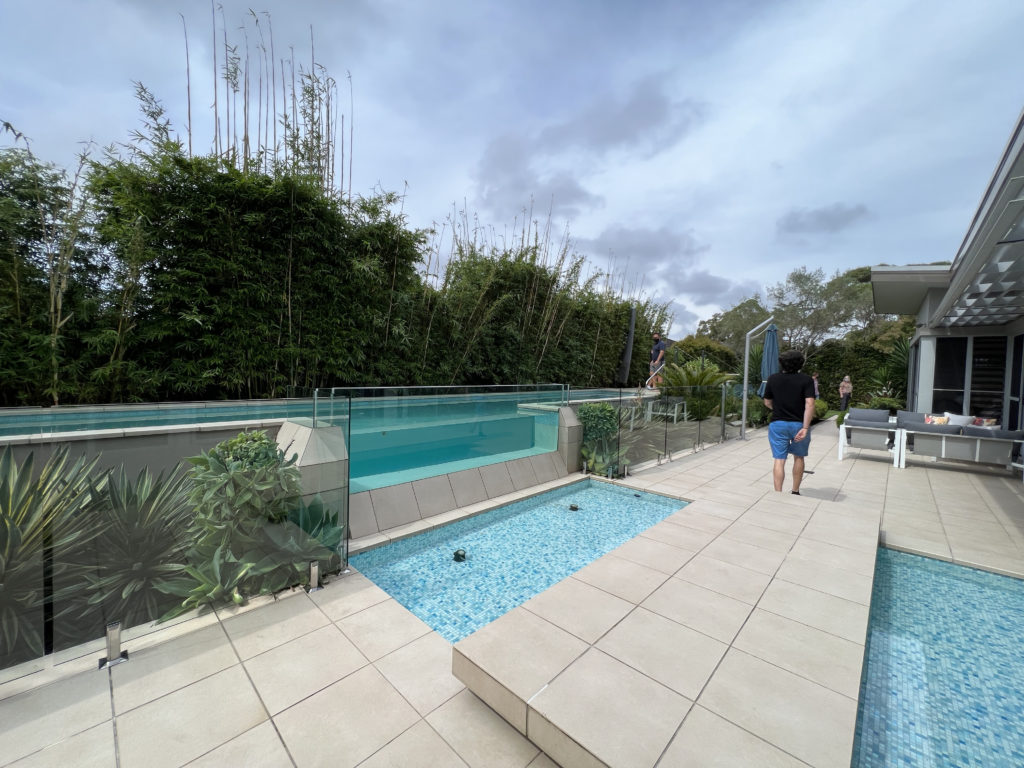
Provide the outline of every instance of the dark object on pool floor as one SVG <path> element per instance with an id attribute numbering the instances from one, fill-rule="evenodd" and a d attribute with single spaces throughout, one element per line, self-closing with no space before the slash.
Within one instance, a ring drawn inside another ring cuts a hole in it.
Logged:
<path id="1" fill-rule="evenodd" d="M 579 507 L 575 504 L 570 504 L 568 508 L 572 511 L 578 511 Z"/>
<path id="2" fill-rule="evenodd" d="M 639 498 L 641 497 L 641 494 L 637 493 L 633 493 L 634 497 Z"/>
<path id="3" fill-rule="evenodd" d="M 463 562 L 467 559 L 465 550 L 459 549 L 454 552 L 453 560 L 456 562 Z"/>

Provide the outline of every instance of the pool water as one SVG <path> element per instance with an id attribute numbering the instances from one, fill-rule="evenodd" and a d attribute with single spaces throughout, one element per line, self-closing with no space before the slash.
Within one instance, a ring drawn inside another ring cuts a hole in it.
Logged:
<path id="1" fill-rule="evenodd" d="M 878 551 L 853 762 L 853 768 L 965 766 L 1024 766 L 1024 581 L 882 548 Z"/>
<path id="2" fill-rule="evenodd" d="M 640 492 L 594 480 L 585 480 L 350 557 L 351 564 L 453 644 L 684 507 L 686 502 L 655 494 Z M 468 559 L 456 563 L 453 552 L 463 548 Z M 570 503 L 578 507 L 577 512 L 569 509 Z"/>

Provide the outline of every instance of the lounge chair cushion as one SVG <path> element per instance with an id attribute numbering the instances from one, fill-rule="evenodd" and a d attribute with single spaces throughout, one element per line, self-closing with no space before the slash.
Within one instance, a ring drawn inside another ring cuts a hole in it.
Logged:
<path id="1" fill-rule="evenodd" d="M 917 424 L 907 428 L 910 432 L 952 435 L 961 435 L 964 428 L 958 425 L 948 424 Z"/>
<path id="2" fill-rule="evenodd" d="M 877 429 L 886 429 L 891 427 L 888 421 L 883 422 L 872 420 L 850 418 L 844 419 L 844 424 L 853 427 L 861 427 Z"/>
<path id="3" fill-rule="evenodd" d="M 925 413 L 901 411 L 897 411 L 897 427 L 904 429 L 913 429 L 917 426 L 925 423 Z"/>
<path id="4" fill-rule="evenodd" d="M 884 409 L 872 409 L 850 408 L 846 421 L 847 423 L 852 419 L 860 421 L 870 421 L 875 422 L 888 423 L 889 417 L 889 411 Z"/>
<path id="5" fill-rule="evenodd" d="M 1024 430 L 1007 430 L 999 428 L 971 426 L 965 426 L 962 433 L 966 436 L 1010 440 L 1024 440 Z"/>

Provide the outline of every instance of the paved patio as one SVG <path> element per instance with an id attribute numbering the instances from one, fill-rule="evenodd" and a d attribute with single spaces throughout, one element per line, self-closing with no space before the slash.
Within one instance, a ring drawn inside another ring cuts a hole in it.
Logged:
<path id="1" fill-rule="evenodd" d="M 25 766 L 462 766 L 538 768 L 555 764 L 521 733 L 533 712 L 536 738 L 563 764 L 640 766 L 715 765 L 849 765 L 877 532 L 887 545 L 1024 577 L 1024 486 L 1018 477 L 925 463 L 894 470 L 884 454 L 864 452 L 837 462 L 835 425 L 817 425 L 802 497 L 772 492 L 766 437 L 762 431 L 639 473 L 627 483 L 695 501 L 692 505 L 460 643 L 455 657 L 461 678 L 474 678 L 459 656 L 493 680 L 509 675 L 506 703 L 523 702 L 523 720 L 505 710 L 512 726 L 452 675 L 453 647 L 360 574 L 350 574 L 311 596 L 300 591 L 193 618 L 168 628 L 136 630 L 125 639 L 132 660 L 107 671 L 95 671 L 99 643 L 0 674 L 0 765 Z M 553 647 L 530 645 L 509 657 L 508 648 L 531 633 L 560 639 Z M 622 712 L 641 712 L 641 718 L 619 720 Z"/>

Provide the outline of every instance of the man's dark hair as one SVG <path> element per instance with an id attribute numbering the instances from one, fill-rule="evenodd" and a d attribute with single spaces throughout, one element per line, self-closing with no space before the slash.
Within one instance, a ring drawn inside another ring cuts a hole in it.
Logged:
<path id="1" fill-rule="evenodd" d="M 779 364 L 783 373 L 794 373 L 799 372 L 805 362 L 805 358 L 800 351 L 791 349 L 779 355 Z"/>

